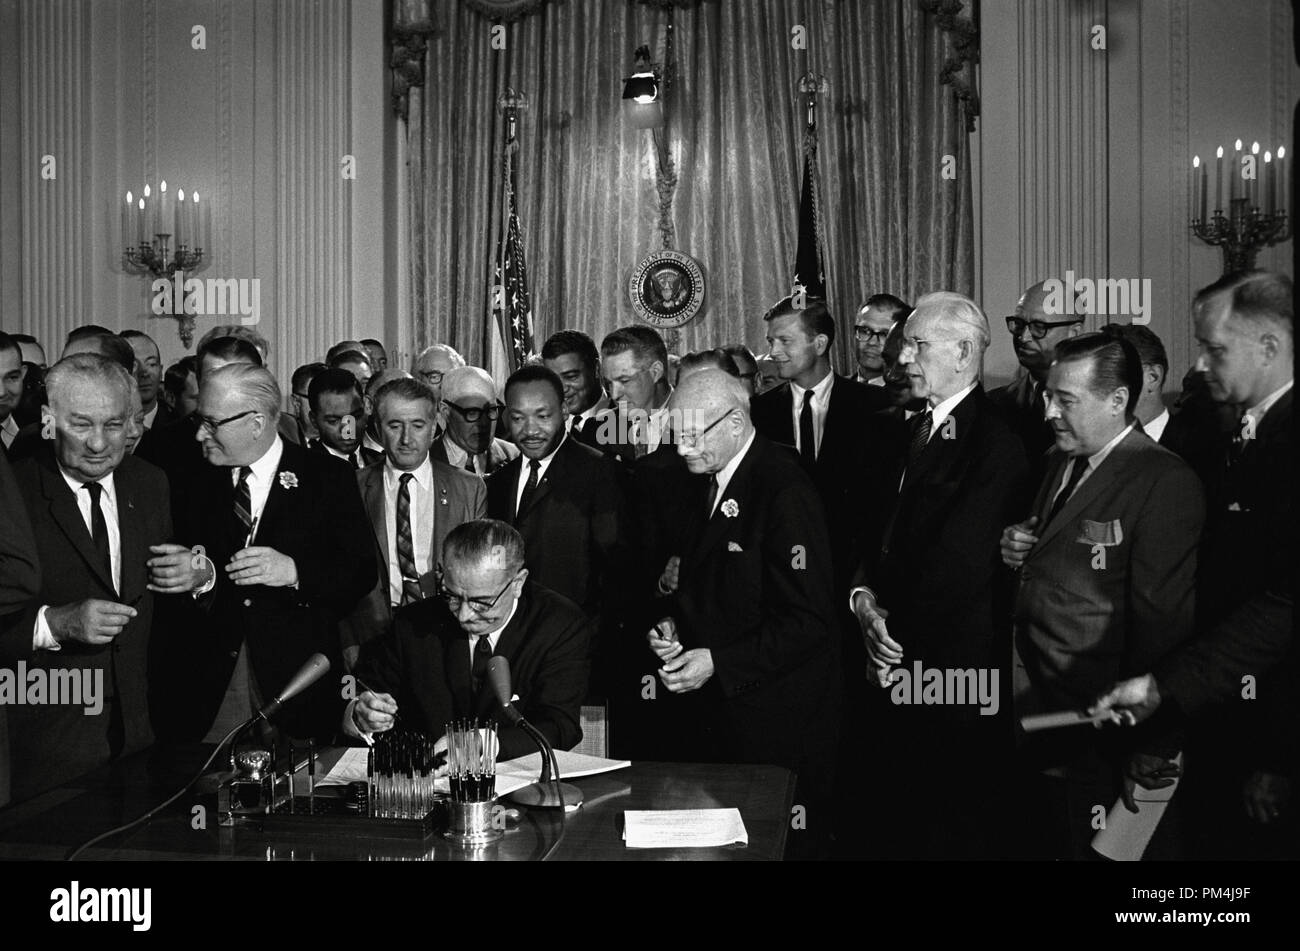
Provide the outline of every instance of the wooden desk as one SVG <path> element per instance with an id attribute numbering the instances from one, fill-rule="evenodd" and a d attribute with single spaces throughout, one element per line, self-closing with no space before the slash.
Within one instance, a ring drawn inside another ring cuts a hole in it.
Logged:
<path id="1" fill-rule="evenodd" d="M 564 860 L 779 860 L 784 852 L 793 799 L 794 775 L 787 769 L 771 766 L 658 763 L 638 763 L 626 769 L 571 781 L 584 792 L 584 807 L 562 818 L 551 810 L 523 810 L 525 819 L 499 842 L 477 851 L 460 850 L 436 835 L 419 843 L 370 838 L 270 838 L 249 827 L 221 828 L 209 810 L 206 830 L 191 829 L 193 797 L 188 795 L 145 826 L 81 854 L 86 860 L 334 860 L 413 859 L 452 861 L 501 860 L 535 860 L 547 857 Z M 24 803 L 0 811 L 0 859 L 59 860 L 74 846 L 112 827 L 134 819 L 171 795 L 197 770 L 212 747 L 142 753 Z M 621 820 L 624 809 L 739 807 L 749 835 L 749 846 L 713 849 L 628 850 L 621 841 Z"/>

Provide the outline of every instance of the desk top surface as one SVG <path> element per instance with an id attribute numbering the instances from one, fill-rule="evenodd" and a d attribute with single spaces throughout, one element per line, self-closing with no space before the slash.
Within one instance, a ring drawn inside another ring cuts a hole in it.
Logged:
<path id="1" fill-rule="evenodd" d="M 789 770 L 773 766 L 635 762 L 632 767 L 572 781 L 584 794 L 584 806 L 562 818 L 556 811 L 521 809 L 524 819 L 498 842 L 477 850 L 464 850 L 435 835 L 418 842 L 369 836 L 267 835 L 254 826 L 219 827 L 210 808 L 204 829 L 192 829 L 195 798 L 190 792 L 144 826 L 82 853 L 81 859 L 104 860 L 516 860 L 779 860 L 784 852 L 793 799 L 794 777 Z M 141 754 L 0 812 L 0 859 L 58 860 L 82 841 L 145 813 L 179 789 L 201 765 L 210 747 Z M 738 807 L 749 835 L 748 847 L 628 850 L 620 839 L 624 810 Z"/>

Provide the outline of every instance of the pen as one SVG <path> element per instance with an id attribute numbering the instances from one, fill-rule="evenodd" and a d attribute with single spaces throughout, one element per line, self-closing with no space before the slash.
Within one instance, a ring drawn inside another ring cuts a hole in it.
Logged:
<path id="1" fill-rule="evenodd" d="M 260 515 L 252 520 L 246 540 L 245 548 L 251 547 L 257 531 L 260 519 Z"/>
<path id="2" fill-rule="evenodd" d="M 316 756 L 314 740 L 308 739 L 308 765 L 309 787 L 309 814 L 314 815 L 314 793 L 316 769 Z"/>

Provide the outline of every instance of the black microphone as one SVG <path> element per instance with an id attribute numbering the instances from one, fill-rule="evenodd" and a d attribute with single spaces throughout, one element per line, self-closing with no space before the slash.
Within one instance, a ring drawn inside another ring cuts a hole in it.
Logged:
<path id="1" fill-rule="evenodd" d="M 560 782 L 560 772 L 553 747 L 542 733 L 526 720 L 513 705 L 509 659 L 498 655 L 489 660 L 486 671 L 487 679 L 505 717 L 509 723 L 522 729 L 538 746 L 542 760 L 542 769 L 538 782 L 515 792 L 508 797 L 519 804 L 570 810 L 577 809 L 583 802 L 582 792 L 571 784 Z"/>
<path id="2" fill-rule="evenodd" d="M 305 690 L 326 674 L 331 668 L 330 662 L 324 654 L 318 652 L 310 656 L 286 686 L 274 700 L 259 710 L 256 719 L 270 719 L 285 703 Z"/>

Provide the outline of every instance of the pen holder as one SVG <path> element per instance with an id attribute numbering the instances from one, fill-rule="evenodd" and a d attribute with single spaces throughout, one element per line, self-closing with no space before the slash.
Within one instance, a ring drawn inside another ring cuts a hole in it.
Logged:
<path id="1" fill-rule="evenodd" d="M 448 822 L 445 837 L 461 846 L 478 847 L 502 838 L 505 826 L 503 811 L 496 803 L 495 786 L 495 763 L 498 744 L 494 725 L 474 722 L 457 722 L 446 725 L 447 759 L 450 800 L 447 806 Z"/>
<path id="2" fill-rule="evenodd" d="M 447 803 L 448 817 L 448 826 L 444 836 L 452 842 L 462 846 L 473 847 L 486 845 L 501 839 L 504 834 L 504 814 L 494 799 L 477 802 L 451 802 Z M 497 816 L 503 817 L 498 821 Z"/>

